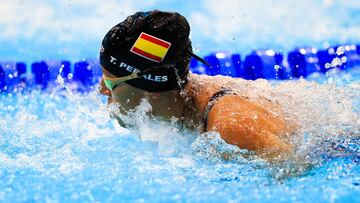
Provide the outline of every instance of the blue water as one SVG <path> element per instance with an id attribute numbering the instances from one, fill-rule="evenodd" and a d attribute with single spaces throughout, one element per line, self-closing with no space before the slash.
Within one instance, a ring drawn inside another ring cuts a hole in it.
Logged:
<path id="1" fill-rule="evenodd" d="M 280 104 L 286 113 L 296 115 L 301 127 L 299 132 L 294 137 L 293 142 L 296 147 L 296 155 L 287 161 L 271 164 L 257 157 L 252 153 L 224 143 L 216 133 L 202 134 L 177 130 L 177 126 L 153 120 L 144 114 L 150 109 L 145 100 L 130 118 L 137 127 L 134 131 L 119 127 L 114 120 L 110 119 L 108 111 L 115 107 L 106 108 L 106 97 L 99 95 L 96 91 L 85 94 L 76 93 L 70 90 L 52 90 L 3 95 L 0 96 L 0 202 L 170 202 L 315 202 L 360 202 L 360 73 L 359 68 L 347 72 L 309 77 L 307 81 L 268 82 L 264 80 L 252 81 L 239 80 L 234 86 L 254 95 L 261 95 Z M 224 82 L 229 78 L 220 77 Z"/>
<path id="2" fill-rule="evenodd" d="M 288 117 L 296 117 L 301 128 L 292 138 L 297 153 L 288 160 L 274 164 L 268 163 L 249 152 L 224 143 L 217 134 L 203 134 L 178 130 L 177 126 L 150 119 L 145 114 L 150 109 L 145 101 L 129 118 L 137 128 L 131 131 L 121 128 L 109 116 L 109 112 L 117 108 L 113 106 L 106 108 L 106 98 L 94 92 L 83 94 L 72 91 L 72 85 L 66 89 L 36 90 L 28 92 L 0 95 L 0 202 L 253 202 L 360 202 L 360 67 L 347 72 L 335 73 L 328 72 L 326 76 L 314 74 L 304 80 L 269 82 L 261 79 L 254 82 L 240 80 L 231 88 L 240 89 L 251 98 L 264 97 L 279 104 Z M 320 50 L 330 45 L 345 44 L 357 44 L 359 40 L 360 5 L 358 0 L 305 0 L 301 1 L 223 0 L 201 0 L 192 2 L 155 0 L 147 1 L 45 1 L 1 0 L 0 7 L 0 48 L 0 61 L 22 61 L 28 63 L 45 59 L 55 59 L 77 61 L 98 56 L 99 43 L 107 30 L 133 12 L 156 9 L 175 10 L 187 16 L 192 28 L 191 37 L 195 53 L 202 56 L 221 50 L 244 54 L 242 59 L 252 51 L 269 48 L 285 53 L 297 47 L 314 47 Z M 229 78 L 220 77 L 217 81 L 225 81 Z"/>

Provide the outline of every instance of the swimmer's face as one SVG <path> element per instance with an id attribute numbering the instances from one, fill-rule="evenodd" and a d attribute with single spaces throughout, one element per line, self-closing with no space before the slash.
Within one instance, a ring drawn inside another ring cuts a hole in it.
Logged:
<path id="1" fill-rule="evenodd" d="M 124 82 L 119 84 L 112 90 L 106 87 L 106 86 L 104 81 L 102 77 L 100 84 L 99 90 L 100 94 L 102 94 L 108 96 L 108 104 L 115 102 L 121 105 L 122 109 L 126 110 L 133 109 L 140 104 L 141 99 L 152 99 L 155 97 L 159 96 L 159 93 L 151 93 L 131 86 Z M 112 78 L 116 78 L 116 76 L 115 76 L 110 73 L 104 68 L 103 69 L 102 67 L 103 73 L 106 77 Z"/>

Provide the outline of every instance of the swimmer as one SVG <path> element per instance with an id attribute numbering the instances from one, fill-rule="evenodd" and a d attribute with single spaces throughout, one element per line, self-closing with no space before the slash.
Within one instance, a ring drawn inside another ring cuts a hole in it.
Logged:
<path id="1" fill-rule="evenodd" d="M 199 129 L 203 132 L 209 132 L 214 131 L 218 132 L 223 140 L 240 148 L 255 151 L 258 155 L 267 159 L 273 159 L 286 156 L 291 153 L 293 146 L 284 138 L 291 133 L 293 128 L 285 119 L 280 109 L 276 104 L 265 100 L 261 103 L 253 102 L 238 90 L 230 89 L 227 85 L 213 79 L 216 77 L 196 75 L 189 72 L 189 64 L 192 57 L 207 65 L 207 62 L 193 53 L 190 38 L 189 40 L 190 27 L 185 17 L 177 13 L 157 11 L 148 12 L 138 12 L 128 17 L 122 22 L 114 26 L 104 37 L 100 52 L 100 62 L 103 74 L 99 89 L 100 93 L 108 96 L 108 103 L 117 103 L 120 107 L 120 113 L 126 115 L 128 111 L 133 109 L 139 105 L 142 99 L 146 99 L 152 106 L 151 115 L 169 122 L 175 118 L 178 120 L 179 126 L 183 126 L 189 129 Z M 126 126 L 119 115 L 114 115 L 121 125 Z M 278 113 L 274 114 L 275 109 Z"/>

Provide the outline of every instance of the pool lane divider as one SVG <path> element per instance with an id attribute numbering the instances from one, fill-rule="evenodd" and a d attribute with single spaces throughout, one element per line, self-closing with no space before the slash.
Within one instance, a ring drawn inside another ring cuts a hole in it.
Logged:
<path id="1" fill-rule="evenodd" d="M 190 69 L 194 74 L 217 75 L 221 75 L 250 80 L 255 80 L 261 78 L 271 80 L 289 80 L 301 78 L 305 78 L 314 73 L 326 73 L 327 71 L 336 69 L 340 71 L 350 69 L 356 66 L 360 66 L 360 45 L 339 45 L 322 50 L 318 50 L 314 48 L 298 48 L 291 51 L 285 56 L 280 52 L 272 50 L 257 50 L 252 52 L 244 57 L 237 53 L 219 52 L 213 53 L 203 57 L 212 66 L 207 68 L 193 58 L 190 63 Z M 80 91 L 90 91 L 94 89 L 99 81 L 102 73 L 97 58 L 90 60 L 84 60 L 73 63 L 67 60 L 53 60 L 35 61 L 28 68 L 24 62 L 0 62 L 0 92 L 5 93 L 17 91 L 21 89 L 46 89 L 60 85 L 71 84 L 76 84 Z"/>

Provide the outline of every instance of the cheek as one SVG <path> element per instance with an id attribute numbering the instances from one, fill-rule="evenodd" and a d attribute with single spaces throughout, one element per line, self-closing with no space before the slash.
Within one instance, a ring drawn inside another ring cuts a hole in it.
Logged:
<path id="1" fill-rule="evenodd" d="M 119 86 L 121 87 L 116 87 L 112 92 L 112 101 L 115 102 L 119 103 L 123 105 L 129 102 L 130 101 L 134 101 L 134 95 L 137 95 L 134 92 L 125 86 Z"/>
<path id="2" fill-rule="evenodd" d="M 114 101 L 117 102 L 123 98 L 124 98 L 128 97 L 129 91 L 125 88 L 121 86 L 120 87 L 116 87 L 112 92 L 111 90 L 111 95 Z"/>

